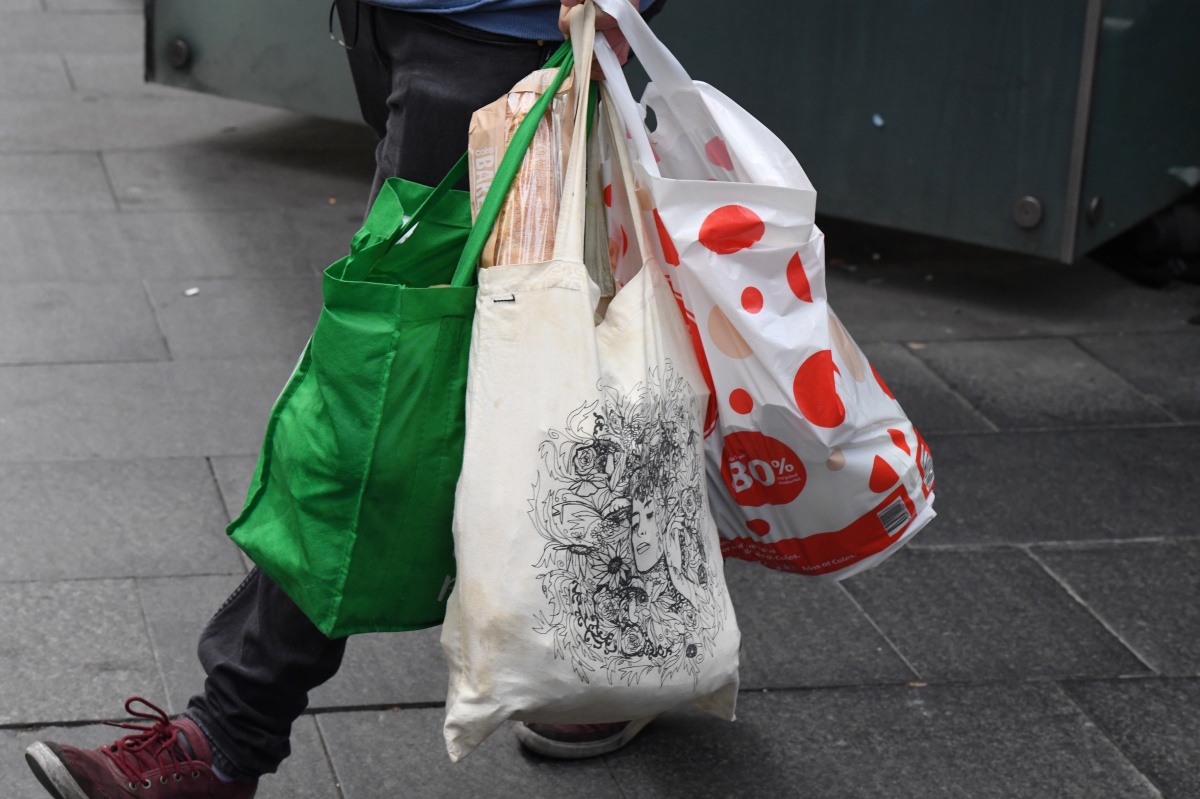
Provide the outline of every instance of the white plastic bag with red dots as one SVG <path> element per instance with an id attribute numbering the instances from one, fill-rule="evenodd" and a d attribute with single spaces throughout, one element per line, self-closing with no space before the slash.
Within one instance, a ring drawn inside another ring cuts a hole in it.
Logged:
<path id="1" fill-rule="evenodd" d="M 805 575 L 841 579 L 880 563 L 933 518 L 934 474 L 930 452 L 896 400 L 829 307 L 825 292 L 823 235 L 814 224 L 816 193 L 798 162 L 777 137 L 730 99 L 706 84 L 693 81 L 625 0 L 597 0 L 598 7 L 615 16 L 652 81 L 638 106 L 610 49 L 600 41 L 597 55 L 606 76 L 605 101 L 613 105 L 626 129 L 626 143 L 607 141 L 610 159 L 633 157 L 637 186 L 631 199 L 615 180 L 604 190 L 609 209 L 610 253 L 619 284 L 629 279 L 643 261 L 629 232 L 635 212 L 657 233 L 657 256 L 688 322 L 712 396 L 705 427 L 710 502 L 726 555 Z M 646 132 L 647 108 L 653 111 L 654 131 Z"/>

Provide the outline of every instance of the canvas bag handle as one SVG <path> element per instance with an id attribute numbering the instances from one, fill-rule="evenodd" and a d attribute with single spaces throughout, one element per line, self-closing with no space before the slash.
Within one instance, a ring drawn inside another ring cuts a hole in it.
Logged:
<path id="1" fill-rule="evenodd" d="M 556 228 L 553 259 L 583 262 L 585 236 L 588 124 L 591 107 L 590 98 L 591 83 L 590 72 L 595 41 L 595 4 L 587 0 L 583 4 L 571 8 L 568 17 L 574 60 L 574 76 L 576 101 L 574 129 L 566 171 L 564 175 L 559 217 Z"/>

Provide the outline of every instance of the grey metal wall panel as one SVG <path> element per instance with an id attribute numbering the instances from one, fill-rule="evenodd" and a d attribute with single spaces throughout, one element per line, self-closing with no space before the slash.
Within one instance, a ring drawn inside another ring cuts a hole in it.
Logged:
<path id="1" fill-rule="evenodd" d="M 732 3 L 722 0 L 691 0 L 667 8 L 655 27 L 696 78 L 708 79 L 758 116 L 792 148 L 815 183 L 822 213 L 1054 258 L 1060 256 L 1087 0 L 1011 0 L 1002 4 L 977 0 L 911 0 L 907 2 L 847 2 L 843 0 Z M 1025 194 L 1039 198 L 1045 211 L 1040 225 L 1024 230 L 1013 222 L 1013 204 Z"/>
<path id="2" fill-rule="evenodd" d="M 1087 163 L 1083 189 L 1083 218 L 1079 229 L 1078 252 L 1085 252 L 1181 197 L 1200 177 L 1200 0 L 1107 0 L 1097 65 Z M 1088 203 L 1100 197 L 1099 213 L 1088 219 Z"/>
<path id="3" fill-rule="evenodd" d="M 147 78 L 164 84 L 282 107 L 329 117 L 356 120 L 360 119 L 345 53 L 328 35 L 329 0 L 147 0 Z M 191 47 L 191 64 L 179 70 L 169 64 L 167 49 L 174 39 L 183 39 Z"/>

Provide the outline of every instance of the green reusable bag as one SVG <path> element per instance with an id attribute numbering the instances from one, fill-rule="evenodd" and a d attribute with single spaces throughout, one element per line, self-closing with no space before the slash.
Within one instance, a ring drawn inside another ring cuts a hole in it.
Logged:
<path id="1" fill-rule="evenodd" d="M 259 459 L 242 514 L 228 526 L 228 534 L 327 636 L 420 629 L 441 623 L 455 573 L 452 531 L 454 493 L 463 458 L 465 394 L 470 333 L 475 305 L 475 273 L 480 253 L 542 117 L 572 65 L 567 45 L 549 63 L 560 71 L 511 139 L 473 227 L 468 193 L 450 189 L 467 171 L 465 154 L 436 189 L 393 178 L 386 181 L 348 255 L 326 269 L 323 279 L 324 305 L 308 345 L 271 413 Z"/>

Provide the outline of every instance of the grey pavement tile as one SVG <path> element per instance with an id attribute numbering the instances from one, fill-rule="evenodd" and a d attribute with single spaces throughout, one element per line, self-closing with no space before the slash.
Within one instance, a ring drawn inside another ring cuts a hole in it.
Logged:
<path id="1" fill-rule="evenodd" d="M 442 733 L 443 709 L 411 709 L 387 712 L 323 714 L 317 718 L 345 799 L 381 799 L 385 797 L 418 796 L 423 799 L 471 797 L 487 797 L 496 799 L 558 796 L 623 797 L 602 762 L 589 760 L 567 762 L 546 760 L 523 754 L 508 729 L 502 728 L 467 758 L 452 766 L 445 751 Z"/>
<path id="2" fill-rule="evenodd" d="M 1200 796 L 1200 716 L 1200 682 L 1192 681 L 1155 679 L 1134 681 L 1070 683 L 1065 686 L 1067 691 L 1116 744 L 1130 761 L 1154 782 L 1165 799 L 1189 799 Z"/>
<path id="3" fill-rule="evenodd" d="M 231 521 L 239 516 L 245 504 L 250 483 L 257 465 L 258 455 L 248 456 L 215 457 L 209 459 L 224 503 L 227 518 Z M 247 569 L 253 568 L 253 564 L 249 557 L 239 549 L 239 553 Z"/>
<path id="4" fill-rule="evenodd" d="M 42 213 L 0 214 L 0 241 L 5 242 L 5 258 L 0 264 L 0 283 L 59 281 L 89 282 L 149 278 L 264 278 L 312 276 L 345 254 L 362 218 L 359 214 L 326 206 L 315 213 L 268 211 L 190 211 L 130 213 Z"/>
<path id="5" fill-rule="evenodd" d="M 288 161 L 299 158 L 319 168 L 337 152 L 345 156 L 355 156 L 368 162 L 372 178 L 374 171 L 374 151 L 378 140 L 375 135 L 364 123 L 341 121 L 276 109 L 272 115 L 260 118 L 256 117 L 243 124 L 221 129 L 220 136 L 208 136 L 203 142 L 214 149 L 255 154 L 262 158 L 273 157 Z M 214 101 L 232 103 L 241 101 L 213 98 Z M 329 166 L 335 169 L 343 168 L 332 161 Z M 359 160 L 351 159 L 345 163 L 360 164 Z M 201 95 L 185 93 L 194 99 Z M 358 197 L 341 197 L 342 201 Z"/>
<path id="6" fill-rule="evenodd" d="M 353 636 L 348 643 L 346 657 L 337 675 L 324 685 L 312 692 L 309 703 L 312 708 L 327 708 L 439 702 L 445 702 L 448 686 L 448 672 L 440 645 L 441 626 L 418 631 L 359 635 Z"/>
<path id="7" fill-rule="evenodd" d="M 276 774 L 261 779 L 256 799 L 338 799 L 337 789 L 314 720 L 310 717 L 301 717 L 293 727 L 291 742 L 293 753 Z M 45 792 L 23 761 L 23 750 L 36 741 L 54 741 L 82 748 L 95 748 L 115 740 L 126 732 L 109 726 L 90 725 L 81 727 L 51 727 L 27 730 L 6 730 L 0 731 L 0 779 L 0 795 L 7 797 L 45 797 Z M 124 718 L 119 697 L 113 701 L 111 718 L 118 719 Z"/>
<path id="8" fill-rule="evenodd" d="M 743 690 L 902 682 L 917 678 L 837 584 L 813 581 L 800 576 L 767 569 L 757 564 L 731 560 L 725 562 L 725 572 L 742 636 L 740 679 Z"/>
<path id="9" fill-rule="evenodd" d="M 26 154 L 0 154 L 0 213 L 25 212 L 40 212 L 99 211 L 115 210 L 116 205 L 99 155 L 92 153 Z"/>
<path id="10" fill-rule="evenodd" d="M 45 14 L 39 9 L 35 11 L 7 13 L 0 28 L 0 52 L 11 54 L 28 53 L 133 53 L 142 51 L 145 25 L 140 14 Z"/>
<path id="11" fill-rule="evenodd" d="M 174 147 L 204 149 L 216 154 L 238 152 L 257 155 L 260 159 L 288 152 L 305 154 L 291 157 L 300 163 L 306 160 L 321 168 L 334 161 L 356 164 L 372 161 L 374 135 L 364 126 L 311 118 L 261 105 L 205 94 L 157 87 L 153 90 L 112 94 L 83 90 L 74 93 L 41 94 L 36 96 L 0 96 L 0 152 L 119 151 L 125 152 Z"/>
<path id="12" fill-rule="evenodd" d="M 317 208 L 328 203 L 330 198 L 353 202 L 355 209 L 368 192 L 374 167 L 371 151 L 313 153 L 304 151 L 256 153 L 217 150 L 210 147 L 179 147 L 163 150 L 106 153 L 104 157 L 121 207 L 125 210 L 243 210 L 293 208 Z"/>
<path id="13" fill-rule="evenodd" d="M 257 454 L 271 407 L 294 367 L 294 358 L 283 360 L 201 360 L 180 362 L 0 367 L 0 462 L 98 458 L 121 459 Z"/>
<path id="14" fill-rule="evenodd" d="M 0 724 L 25 724 L 110 718 L 118 712 L 122 698 L 160 689 L 162 684 L 132 580 L 91 580 L 87 581 L 0 583 L 0 606 L 6 610 L 0 634 Z"/>
<path id="15" fill-rule="evenodd" d="M 1200 676 L 1200 540 L 1188 542 L 1138 542 L 1075 548 L 1035 548 L 1036 556 L 1066 582 L 1099 617 L 1103 619 L 1158 672 L 1176 676 Z"/>
<path id="16" fill-rule="evenodd" d="M 1064 339 L 934 342 L 917 351 L 917 355 L 977 409 L 1001 428 L 1042 428 L 1170 422 L 1171 418 L 1148 401 L 1133 388 L 1071 341 Z"/>
<path id="17" fill-rule="evenodd" d="M 72 88 L 62 57 L 52 54 L 22 54 L 10 55 L 6 53 L 0 53 L 0 97 L 47 95 L 58 93 L 69 94 Z"/>
<path id="18" fill-rule="evenodd" d="M 146 282 L 159 323 L 174 359 L 288 356 L 298 360 L 313 329 L 322 306 L 321 283 L 318 277 L 311 275 L 306 278 L 257 280 L 222 279 L 212 280 L 155 280 Z M 185 296 L 188 289 L 199 289 L 197 295 Z"/>
<path id="19" fill-rule="evenodd" d="M 112 727 L 98 724 L 78 727 L 48 727 L 26 730 L 0 730 L 0 788 L 0 795 L 14 799 L 30 799 L 48 795 L 24 762 L 24 750 L 33 743 L 39 741 L 54 741 L 86 749 L 96 748 L 111 742 L 121 734 Z M 114 694 L 111 698 L 110 712 L 104 717 L 125 718 L 121 705 L 123 698 Z"/>
<path id="20" fill-rule="evenodd" d="M 1087 541 L 1152 537 L 1191 537 L 1200 534 L 1195 520 L 1200 517 L 1200 475 L 1194 467 L 1195 455 L 1200 449 L 1200 427 L 1099 430 L 928 437 L 938 477 L 937 519 L 910 544 L 914 547 L 1057 541 Z"/>
<path id="21" fill-rule="evenodd" d="M 987 432 L 993 429 L 984 418 L 952 390 L 918 358 L 905 347 L 895 343 L 862 344 L 863 352 L 899 401 L 912 422 L 923 435 L 940 432 Z"/>
<path id="22" fill-rule="evenodd" d="M 216 457 L 210 459 L 227 515 L 230 520 L 236 518 L 241 512 L 246 500 L 250 483 L 257 465 L 258 456 Z"/>
<path id="23" fill-rule="evenodd" d="M 132 97 L 124 95 L 102 96 L 81 93 L 74 95 L 0 98 L 0 150 L 14 152 L 103 151 L 126 151 L 189 145 L 220 133 L 223 129 L 278 119 L 281 113 L 275 109 L 193 93 L 159 94 Z"/>
<path id="24" fill-rule="evenodd" d="M 907 549 L 896 554 L 878 568 L 847 581 L 843 584 L 924 679 L 968 681 L 1141 675 L 1149 671 L 1025 552 L 1007 549 L 960 552 Z"/>
<path id="25" fill-rule="evenodd" d="M 1200 298 L 1200 286 L 1179 286 L 1165 292 L 1138 286 L 1086 259 L 1067 265 L 930 240 L 921 251 L 894 263 L 885 248 L 882 262 L 861 261 L 853 269 L 832 265 L 826 273 L 830 302 L 857 341 L 929 341 L 968 338 L 1047 336 L 1184 329 Z"/>
<path id="26" fill-rule="evenodd" d="M 182 712 L 191 696 L 203 690 L 205 674 L 198 660 L 197 647 L 203 629 L 231 593 L 245 578 L 245 574 L 234 575 L 187 576 L 140 579 L 137 585 L 156 658 L 159 662 L 167 692 L 165 697 L 159 696 L 157 685 L 152 699 L 174 714 Z"/>
<path id="27" fill-rule="evenodd" d="M 1182 420 L 1200 421 L 1200 331 L 1193 331 L 1168 334 L 1123 335 L 1081 338 L 1080 344 L 1102 362 L 1125 378 L 1143 392 L 1160 402 Z"/>
<path id="28" fill-rule="evenodd" d="M 275 774 L 267 775 L 262 778 L 255 799 L 342 799 L 314 717 L 302 716 L 293 726 L 291 740 L 292 753 Z"/>
<path id="29" fill-rule="evenodd" d="M 51 12 L 69 13 L 82 12 L 86 13 L 103 12 L 116 12 L 142 15 L 145 5 L 144 0 L 45 0 L 47 8 Z"/>
<path id="30" fill-rule="evenodd" d="M 741 695 L 736 723 L 731 724 L 692 713 L 669 715 L 651 724 L 633 745 L 605 758 L 625 797 L 697 797 L 786 796 L 839 799 L 963 799 L 1124 799 L 1157 797 L 1153 787 L 1055 685 L 1009 685 L 999 686 L 878 687 Z"/>
<path id="31" fill-rule="evenodd" d="M 0 295 L 0 364 L 33 364 L 162 360 L 169 354 L 141 282 L 124 281 L 92 284 L 58 283 L 28 283 L 9 285 Z"/>
<path id="32" fill-rule="evenodd" d="M 180 89 L 144 81 L 144 56 L 142 52 L 126 52 L 128 53 L 70 54 L 64 57 L 67 68 L 76 91 L 85 94 L 114 95 L 151 95 L 167 97 L 198 96 Z"/>
<path id="33" fill-rule="evenodd" d="M 35 463 L 0 463 L 0 538 L 7 542 L 0 563 L 0 580 L 13 581 L 241 572 L 240 561 L 224 534 L 225 517 L 208 465 L 204 459 L 172 459 L 148 461 L 86 461 Z"/>

